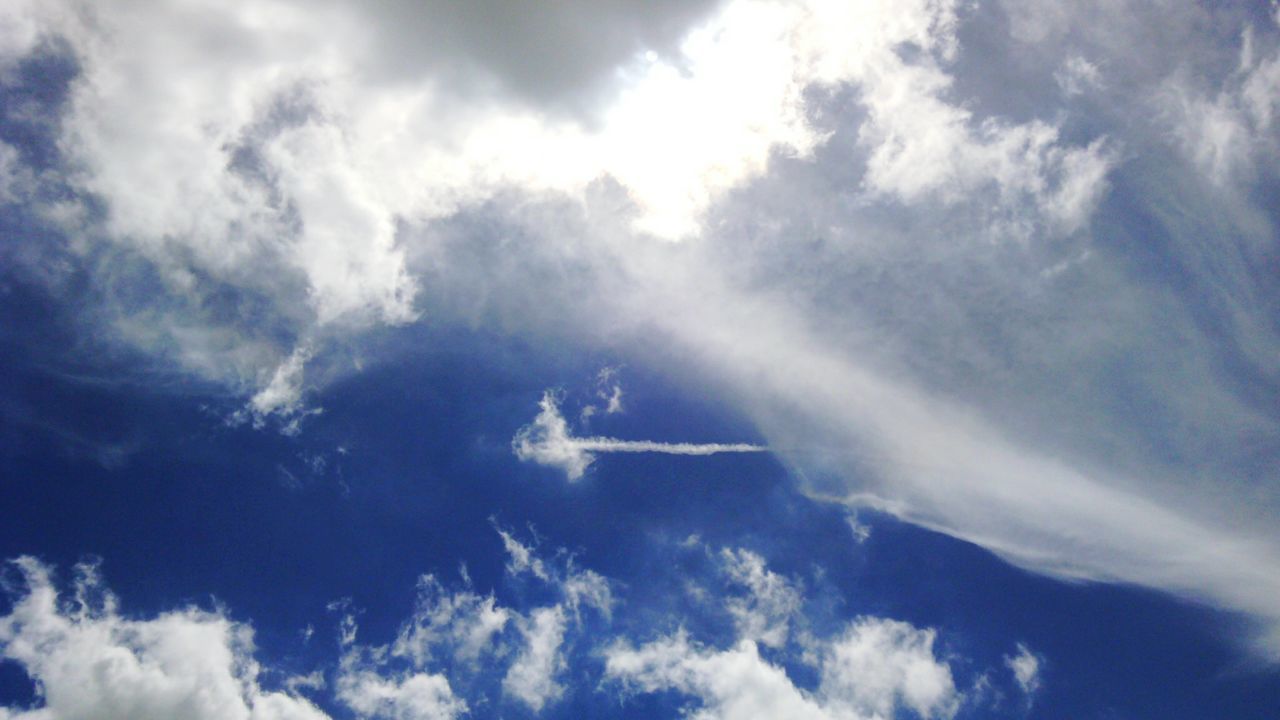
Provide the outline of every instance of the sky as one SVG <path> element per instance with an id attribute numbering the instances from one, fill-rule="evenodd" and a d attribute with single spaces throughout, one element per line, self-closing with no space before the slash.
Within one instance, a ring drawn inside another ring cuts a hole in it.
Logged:
<path id="1" fill-rule="evenodd" d="M 0 12 L 0 720 L 140 719 L 775 718 L 850 720 L 1001 718 L 1274 718 L 1280 707 L 1280 136 L 1280 6 L 1273 2 L 758 0 L 501 2 L 282 0 L 11 0 Z"/>

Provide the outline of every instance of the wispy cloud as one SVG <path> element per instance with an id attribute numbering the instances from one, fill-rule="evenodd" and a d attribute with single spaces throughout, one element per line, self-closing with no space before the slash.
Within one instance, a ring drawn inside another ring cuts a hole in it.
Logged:
<path id="1" fill-rule="evenodd" d="M 595 460 L 595 453 L 658 453 L 678 455 L 703 456 L 724 453 L 767 452 L 766 446 L 743 443 L 674 443 L 601 437 L 575 437 L 570 434 L 567 422 L 561 413 L 555 394 L 551 391 L 546 391 L 539 403 L 540 411 L 531 424 L 521 427 L 513 439 L 512 448 L 519 459 L 562 469 L 570 480 L 578 480 Z"/>

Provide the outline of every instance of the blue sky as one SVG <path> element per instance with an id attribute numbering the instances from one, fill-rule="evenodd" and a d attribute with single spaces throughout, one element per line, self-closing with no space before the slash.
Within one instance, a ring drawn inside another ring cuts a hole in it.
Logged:
<path id="1" fill-rule="evenodd" d="M 1280 322 L 1275 166 L 1280 149 L 1280 11 L 1272 4 L 747 1 L 506 6 L 501 3 L 79 2 L 13 2 L 0 11 L 0 539 L 0 720 L 92 718 L 1271 718 L 1280 706 Z"/>

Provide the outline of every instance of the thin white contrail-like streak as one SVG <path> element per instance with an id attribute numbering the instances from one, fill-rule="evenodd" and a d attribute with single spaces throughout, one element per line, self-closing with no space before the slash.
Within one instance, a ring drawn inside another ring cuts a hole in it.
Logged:
<path id="1" fill-rule="evenodd" d="M 720 443 L 699 444 L 691 443 L 670 443 L 650 441 L 637 441 L 600 437 L 567 438 L 566 442 L 579 450 L 591 452 L 621 452 L 640 453 L 647 452 L 699 456 L 726 453 L 764 452 L 768 449 L 764 446 L 741 443 L 724 444 Z"/>

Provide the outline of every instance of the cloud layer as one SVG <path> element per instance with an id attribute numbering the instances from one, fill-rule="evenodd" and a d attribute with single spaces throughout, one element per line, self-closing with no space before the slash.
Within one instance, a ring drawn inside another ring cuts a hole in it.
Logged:
<path id="1" fill-rule="evenodd" d="M 1082 9 L 1050 3 L 750 1 L 643 8 L 629 3 L 575 4 L 505 16 L 504 43 L 489 43 L 491 7 L 262 3 L 10 3 L 0 13 L 0 77 L 21 85 L 23 62 L 58 56 L 76 69 L 50 118 L 6 110 L 6 122 L 45 133 L 54 159 L 43 163 L 13 136 L 0 145 L 0 201 L 42 232 L 15 250 L 12 272 L 87 313 L 96 334 L 235 393 L 249 417 L 297 431 L 306 391 L 353 370 L 340 351 L 374 328 L 430 320 L 631 356 L 703 390 L 755 423 L 810 493 L 854 505 L 868 504 L 980 544 L 1025 567 L 1062 577 L 1138 583 L 1249 615 L 1265 624 L 1272 653 L 1280 644 L 1277 458 L 1280 448 L 1276 256 L 1275 179 L 1277 18 L 1182 4 L 1105 3 Z M 757 452 L 758 446 L 665 444 L 572 436 L 550 397 L 513 443 L 517 455 L 582 476 L 598 452 Z M 541 698 L 550 655 L 530 650 L 512 685 Z M 519 625 L 531 644 L 550 645 L 570 621 L 550 610 Z M 449 705 L 435 682 L 399 680 L 373 693 Z"/>
<path id="2" fill-rule="evenodd" d="M 549 593 L 548 602 L 506 605 L 464 583 L 450 588 L 430 574 L 421 577 L 415 609 L 390 643 L 364 642 L 351 607 L 340 617 L 336 659 L 306 676 L 285 677 L 279 668 L 260 666 L 250 624 L 229 619 L 226 610 L 183 609 L 145 618 L 128 618 L 90 565 L 77 567 L 70 593 L 58 589 L 47 566 L 29 557 L 15 561 L 25 584 L 13 591 L 14 609 L 0 619 L 0 658 L 17 663 L 36 684 L 33 708 L 0 707 L 0 717 L 15 720 L 89 718 L 256 718 L 321 720 L 330 716 L 316 703 L 342 708 L 360 718 L 447 720 L 515 704 L 536 715 L 567 697 L 604 693 L 625 704 L 634 694 L 673 691 L 689 697 L 701 718 L 797 717 L 888 720 L 907 709 L 924 718 L 951 718 L 968 702 L 938 644 L 938 632 L 885 618 L 858 617 L 825 636 L 809 631 L 824 606 L 811 604 L 796 581 L 770 571 L 762 557 L 742 548 L 702 549 L 718 573 L 686 579 L 724 587 L 706 611 L 734 619 L 735 633 L 728 645 L 669 628 L 689 619 L 654 608 L 629 608 L 615 595 L 616 585 L 591 570 L 579 568 L 563 550 L 546 557 L 500 528 L 511 582 L 533 581 Z M 804 666 L 817 675 L 817 684 L 796 681 L 794 668 Z M 616 609 L 630 614 L 628 622 L 612 625 Z M 263 689 L 263 677 L 273 677 L 280 690 Z M 1018 683 L 1027 673 L 1015 662 Z"/>

